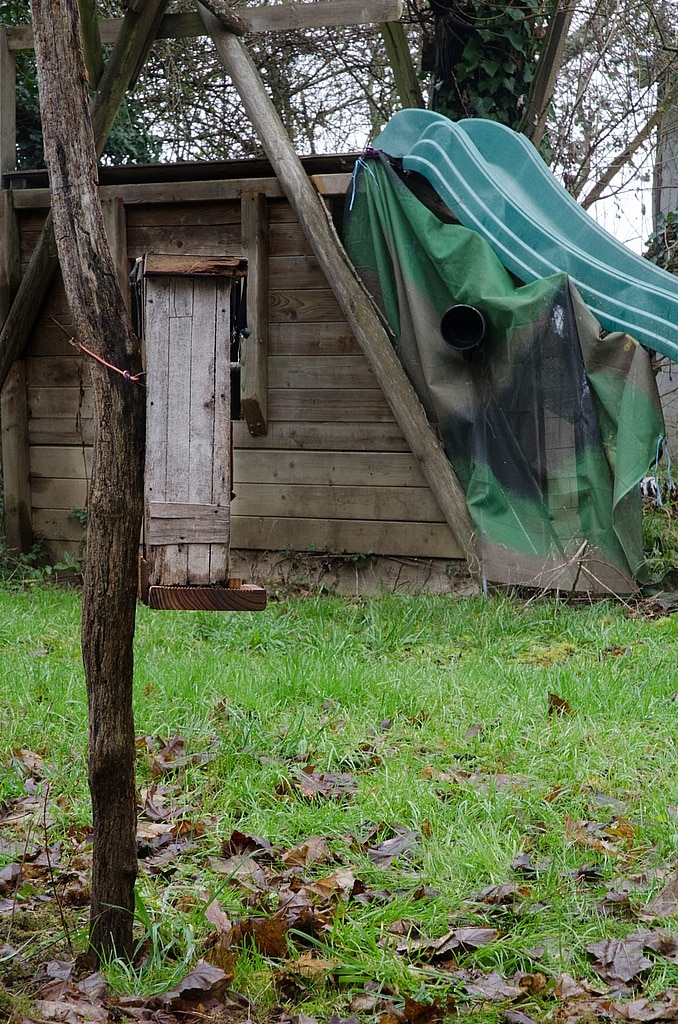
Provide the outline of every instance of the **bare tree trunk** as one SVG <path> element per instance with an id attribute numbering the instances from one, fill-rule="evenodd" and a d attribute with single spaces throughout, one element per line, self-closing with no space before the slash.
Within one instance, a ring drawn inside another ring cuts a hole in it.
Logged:
<path id="1" fill-rule="evenodd" d="M 89 780 L 93 811 L 94 849 L 91 914 L 91 941 L 98 954 L 128 955 L 131 951 L 136 857 L 135 749 L 132 704 L 133 652 L 138 547 L 142 508 L 144 425 L 143 390 L 120 374 L 92 359 L 91 369 L 96 411 L 96 437 L 88 509 L 88 537 L 83 596 L 82 645 L 89 704 Z M 88 103 L 86 71 L 79 36 L 77 0 L 31 0 L 46 160 L 49 171 L 56 242 L 64 283 L 79 341 L 114 367 L 136 374 L 141 368 L 139 345 L 117 281 L 98 197 L 95 145 Z"/>
<path id="2" fill-rule="evenodd" d="M 658 104 L 657 109 L 658 133 L 653 185 L 653 218 L 655 231 L 660 226 L 661 218 L 678 211 L 678 30 L 672 5 L 661 3 L 654 12 L 656 28 L 656 62 L 658 66 Z"/>

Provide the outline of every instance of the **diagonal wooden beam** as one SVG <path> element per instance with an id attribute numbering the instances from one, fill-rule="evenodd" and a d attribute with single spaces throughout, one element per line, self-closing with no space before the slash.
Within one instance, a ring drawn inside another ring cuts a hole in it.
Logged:
<path id="1" fill-rule="evenodd" d="M 404 108 L 416 107 L 420 108 L 425 106 L 419 81 L 414 68 L 411 54 L 403 24 L 398 21 L 380 23 L 380 29 L 385 46 L 387 57 L 392 68 L 396 87 L 401 103 Z"/>
<path id="2" fill-rule="evenodd" d="M 168 0 L 146 0 L 140 11 L 128 11 L 114 49 L 90 106 L 97 156 L 101 155 L 118 110 L 129 84 L 153 42 L 159 21 Z M 0 383 L 4 381 L 13 362 L 20 357 L 58 265 L 54 239 L 54 226 L 50 211 L 27 268 L 0 334 Z"/>
<path id="3" fill-rule="evenodd" d="M 367 290 L 359 279 L 328 218 L 321 202 L 307 176 L 253 62 L 241 41 L 223 29 L 218 20 L 197 0 L 196 5 L 264 148 L 290 204 L 303 228 L 324 273 L 350 326 L 370 365 L 453 534 L 459 541 L 467 555 L 469 566 L 475 569 L 473 531 L 462 488 L 446 456 L 427 419 L 422 406 L 398 359 L 385 323 Z"/>
<path id="4" fill-rule="evenodd" d="M 533 143 L 538 150 L 544 133 L 548 111 L 553 98 L 556 81 L 563 61 L 567 38 L 575 7 L 569 0 L 554 0 L 545 39 L 542 46 L 536 72 L 532 81 L 519 128 Z"/>

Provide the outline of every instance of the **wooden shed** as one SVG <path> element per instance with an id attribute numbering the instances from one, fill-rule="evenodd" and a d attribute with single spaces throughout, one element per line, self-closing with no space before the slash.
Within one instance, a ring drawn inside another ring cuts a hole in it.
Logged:
<path id="1" fill-rule="evenodd" d="M 356 156 L 312 157 L 300 162 L 240 37 L 248 33 L 330 25 L 379 24 L 403 104 L 422 102 L 400 19 L 402 0 L 339 0 L 238 7 L 236 15 L 225 4 L 196 2 L 196 13 L 166 13 L 165 0 L 147 0 L 121 17 L 88 24 L 86 51 L 97 56 L 103 44 L 115 44 L 104 72 L 91 60 L 98 84 L 90 109 L 97 153 L 101 153 L 116 110 L 155 38 L 209 35 L 265 148 L 268 159 L 100 168 L 99 194 L 121 289 L 131 298 L 129 272 L 147 253 L 240 261 L 247 266 L 245 329 L 237 331 L 242 347 L 231 400 L 232 434 L 231 496 L 228 511 L 207 501 L 205 508 L 218 513 L 230 550 L 229 572 L 251 580 L 298 571 L 308 582 L 323 578 L 341 586 L 341 568 L 347 568 L 351 588 L 366 589 L 378 584 L 449 589 L 474 561 L 471 526 L 460 486 L 392 347 L 385 323 L 353 270 L 331 223 L 339 224 Z M 81 550 L 95 420 L 86 354 L 78 347 L 57 266 L 47 173 L 15 171 L 15 52 L 34 45 L 31 26 L 0 27 L 0 371 L 5 530 L 8 545 L 24 552 L 38 539 L 53 561 Z"/>
<path id="2" fill-rule="evenodd" d="M 240 409 L 234 409 L 234 468 L 231 544 L 244 577 L 266 573 L 271 561 L 289 572 L 285 557 L 300 552 L 310 574 L 333 575 L 345 563 L 353 587 L 358 569 L 361 587 L 377 580 L 448 588 L 464 557 L 354 337 L 269 164 L 256 160 L 213 164 L 101 169 L 100 193 L 123 286 L 136 259 L 148 253 L 248 256 L 247 311 L 250 336 L 243 342 Z M 65 551 L 76 553 L 83 537 L 81 519 L 73 511 L 85 508 L 93 422 L 87 358 L 68 343 L 70 320 L 63 287 L 57 276 L 50 289 L 20 360 L 14 362 L 1 394 L 6 533 L 10 546 L 25 550 L 39 537 L 51 559 L 61 560 Z M 22 271 L 26 266 L 51 202 L 45 174 L 12 172 L 3 177 L 2 249 L 8 254 L 15 236 Z M 305 170 L 338 219 L 354 161 L 350 156 L 305 159 Z"/>

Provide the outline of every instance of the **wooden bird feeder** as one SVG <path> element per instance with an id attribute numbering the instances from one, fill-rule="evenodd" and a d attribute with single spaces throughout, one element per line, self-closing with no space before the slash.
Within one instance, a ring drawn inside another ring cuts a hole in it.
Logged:
<path id="1" fill-rule="evenodd" d="M 142 258 L 136 272 L 146 365 L 147 415 L 143 555 L 140 564 L 140 598 L 153 609 L 260 610 L 266 605 L 266 590 L 229 577 L 230 507 L 232 484 L 231 393 L 233 320 L 231 294 L 247 274 L 247 259 L 240 257 L 147 254 Z"/>

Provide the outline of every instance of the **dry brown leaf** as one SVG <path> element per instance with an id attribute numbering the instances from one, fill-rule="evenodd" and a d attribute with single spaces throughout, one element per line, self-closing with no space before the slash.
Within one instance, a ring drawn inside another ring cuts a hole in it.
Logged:
<path id="1" fill-rule="evenodd" d="M 498 972 L 494 971 L 489 974 L 478 979 L 464 984 L 464 991 L 472 997 L 495 1002 L 514 1000 L 525 996 L 520 986 L 509 984 Z"/>
<path id="2" fill-rule="evenodd" d="M 268 957 L 282 959 L 288 955 L 289 950 L 287 938 L 290 924 L 280 916 L 275 915 L 268 917 L 257 917 L 253 916 L 239 922 L 238 926 L 241 937 L 249 936 L 259 952 Z"/>
<path id="3" fill-rule="evenodd" d="M 660 1020 L 665 1021 L 678 1019 L 678 992 L 672 989 L 662 994 L 659 998 L 652 1001 L 646 998 L 642 998 L 628 1002 L 612 1002 L 611 1006 L 619 1016 L 626 1020 L 632 1021 L 647 1022 Z"/>
<path id="4" fill-rule="evenodd" d="M 325 839 L 319 836 L 312 836 L 281 854 L 281 860 L 289 867 L 308 867 L 316 863 L 328 860 L 330 855 L 329 847 Z"/>
<path id="5" fill-rule="evenodd" d="M 358 788 L 356 781 L 352 776 L 346 773 L 316 772 L 311 765 L 305 766 L 302 771 L 293 781 L 294 786 L 304 798 L 309 799 L 323 798 L 344 801 L 348 801 L 357 792 Z"/>
<path id="6" fill-rule="evenodd" d="M 590 992 L 569 973 L 565 972 L 559 976 L 556 982 L 555 989 L 555 995 L 562 1000 L 589 998 Z"/>
<path id="7" fill-rule="evenodd" d="M 214 897 L 205 909 L 205 919 L 214 926 L 218 932 L 229 934 L 232 929 L 232 923 L 227 914 L 222 908 L 218 900 Z"/>
<path id="8" fill-rule="evenodd" d="M 504 1021 L 508 1024 L 537 1024 L 537 1022 L 531 1017 L 521 1011 L 515 1010 L 507 1010 L 504 1014 Z"/>
<path id="9" fill-rule="evenodd" d="M 606 982 L 614 986 L 616 982 L 628 983 L 652 967 L 652 961 L 643 955 L 643 949 L 645 945 L 645 934 L 636 934 L 620 939 L 603 940 L 587 945 L 586 949 L 595 959 L 592 965 L 597 974 Z"/>
<path id="10" fill-rule="evenodd" d="M 17 863 L 12 863 L 0 869 L 0 895 L 4 895 L 12 891 L 12 890 L 18 882 L 20 878 L 22 870 L 21 864 Z"/>
<path id="11" fill-rule="evenodd" d="M 356 882 L 355 876 L 351 870 L 346 868 L 340 868 L 328 875 L 308 883 L 303 887 L 306 891 L 314 893 L 324 899 L 328 900 L 337 897 L 345 899 L 352 895 Z"/>
<path id="12" fill-rule="evenodd" d="M 391 838 L 372 846 L 368 847 L 367 852 L 369 859 L 374 863 L 383 867 L 389 867 L 393 860 L 406 854 L 410 854 L 413 848 L 420 840 L 420 835 L 418 831 L 410 830 L 398 830 L 397 834 Z"/>
<path id="13" fill-rule="evenodd" d="M 269 840 L 259 836 L 244 833 L 238 830 L 234 830 L 228 839 L 222 842 L 222 853 L 227 857 L 242 856 L 247 855 L 259 859 L 272 854 L 272 845 Z"/>
<path id="14" fill-rule="evenodd" d="M 678 869 L 674 869 L 668 876 L 663 887 L 641 911 L 639 915 L 640 920 L 645 921 L 676 916 L 678 912 Z"/>
<path id="15" fill-rule="evenodd" d="M 453 928 L 438 939 L 418 938 L 409 938 L 396 946 L 396 952 L 409 955 L 425 956 L 433 961 L 445 959 L 449 959 L 455 951 L 481 948 L 496 940 L 502 934 L 498 929 L 472 926 Z"/>
<path id="16" fill-rule="evenodd" d="M 322 983 L 325 979 L 337 966 L 336 962 L 325 958 L 315 956 L 312 951 L 304 951 L 299 958 L 292 960 L 288 960 L 285 965 L 286 970 L 291 973 L 295 973 L 318 984 Z"/>
<path id="17" fill-rule="evenodd" d="M 223 1000 L 231 979 L 225 971 L 201 959 L 189 974 L 179 982 L 175 988 L 156 997 L 152 997 L 152 1002 L 167 1009 L 178 1010 L 198 1004 L 205 1006 L 218 1004 Z"/>
<path id="18" fill-rule="evenodd" d="M 554 693 L 548 692 L 548 715 L 563 715 L 573 713 L 569 702 L 564 698 L 560 697 Z"/>

